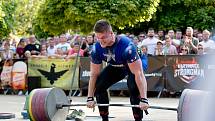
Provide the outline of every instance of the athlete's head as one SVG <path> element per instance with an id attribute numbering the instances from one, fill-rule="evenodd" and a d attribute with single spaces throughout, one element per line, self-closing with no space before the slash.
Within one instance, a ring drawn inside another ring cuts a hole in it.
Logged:
<path id="1" fill-rule="evenodd" d="M 100 20 L 98 21 L 97 21 L 94 27 L 95 36 L 97 40 L 103 48 L 110 46 L 112 46 L 114 44 L 115 40 L 115 36 L 112 30 L 112 28 L 109 22 L 105 20 Z"/>

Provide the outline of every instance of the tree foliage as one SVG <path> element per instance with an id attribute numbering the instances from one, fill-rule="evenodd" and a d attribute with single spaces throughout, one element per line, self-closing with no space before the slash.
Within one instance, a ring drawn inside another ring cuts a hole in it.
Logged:
<path id="1" fill-rule="evenodd" d="M 126 26 L 133 26 L 139 22 L 150 21 L 154 12 L 156 12 L 156 9 L 159 4 L 160 0 L 89 0 L 46 0 L 42 8 L 41 6 L 36 20 L 39 25 L 41 29 L 52 34 L 59 34 L 67 31 L 71 29 L 74 30 L 79 30 L 82 32 L 88 32 L 92 31 L 93 26 L 97 20 L 102 19 L 106 19 L 110 21 L 113 27 L 122 29 Z"/>
<path id="2" fill-rule="evenodd" d="M 14 14 L 16 6 L 16 2 L 13 0 L 1 0 L 0 3 L 0 39 L 1 39 L 8 36 L 10 32 L 13 32 L 14 28 Z"/>
<path id="3" fill-rule="evenodd" d="M 154 25 L 157 29 L 161 29 L 165 30 L 172 29 L 176 30 L 177 29 L 182 29 L 182 30 L 189 26 L 193 27 L 194 28 L 202 30 L 205 29 L 213 29 L 211 28 L 215 26 L 215 1 L 213 0 L 161 0 L 160 5 L 157 12 L 150 23 L 150 25 Z"/>
<path id="4" fill-rule="evenodd" d="M 17 28 L 15 28 L 18 35 L 27 35 L 32 33 L 32 24 L 35 17 L 39 8 L 41 7 L 40 5 L 45 1 L 43 0 L 16 0 L 17 4 L 17 7 L 15 13 L 15 17 L 14 17 L 16 22 L 14 23 L 16 24 L 15 27 Z"/>

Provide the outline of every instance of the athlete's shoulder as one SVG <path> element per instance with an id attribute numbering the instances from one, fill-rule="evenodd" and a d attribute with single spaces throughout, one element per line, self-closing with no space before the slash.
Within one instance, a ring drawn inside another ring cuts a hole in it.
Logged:
<path id="1" fill-rule="evenodd" d="M 118 35 L 117 37 L 120 41 L 121 42 L 126 43 L 130 43 L 131 41 L 131 39 L 124 35 Z"/>

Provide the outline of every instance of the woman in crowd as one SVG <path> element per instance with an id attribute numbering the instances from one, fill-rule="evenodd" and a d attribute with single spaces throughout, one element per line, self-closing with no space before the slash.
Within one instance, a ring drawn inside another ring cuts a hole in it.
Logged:
<path id="1" fill-rule="evenodd" d="M 181 53 L 178 54 L 180 55 L 185 55 L 189 54 L 189 48 L 188 47 L 184 45 L 184 46 L 181 47 Z"/>
<path id="2" fill-rule="evenodd" d="M 18 58 L 24 58 L 24 49 L 26 45 L 25 38 L 21 38 L 16 49 L 17 57 Z"/>

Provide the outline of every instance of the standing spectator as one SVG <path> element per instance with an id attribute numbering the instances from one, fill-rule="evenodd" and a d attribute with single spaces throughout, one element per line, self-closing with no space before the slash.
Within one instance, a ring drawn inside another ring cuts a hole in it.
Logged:
<path id="1" fill-rule="evenodd" d="M 145 36 L 144 32 L 141 32 L 138 36 L 138 41 L 139 39 L 138 46 L 139 46 L 145 38 Z"/>
<path id="2" fill-rule="evenodd" d="M 178 54 L 180 51 L 180 47 L 182 39 L 182 32 L 179 30 L 176 31 L 175 39 L 172 39 L 172 44 L 176 47 Z"/>
<path id="3" fill-rule="evenodd" d="M 87 41 L 86 39 L 87 45 L 87 51 L 84 52 L 84 56 L 87 57 L 89 56 L 92 50 L 94 43 L 94 38 L 92 34 L 91 34 L 87 36 Z"/>
<path id="4" fill-rule="evenodd" d="M 202 44 L 198 44 L 198 49 L 197 47 L 198 53 L 196 54 L 201 55 L 205 54 L 204 51 L 203 45 Z"/>
<path id="5" fill-rule="evenodd" d="M 177 55 L 178 53 L 175 46 L 171 44 L 171 39 L 167 34 L 165 37 L 165 45 L 163 49 L 164 56 L 165 55 Z"/>
<path id="6" fill-rule="evenodd" d="M 76 43 L 74 43 L 73 47 L 70 49 L 67 57 L 68 58 L 76 57 L 78 53 L 79 56 L 84 56 L 84 49 L 83 51 L 80 47 L 80 45 L 77 41 Z"/>
<path id="7" fill-rule="evenodd" d="M 202 33 L 198 33 L 197 37 L 200 43 L 201 42 L 203 41 L 203 34 Z"/>
<path id="8" fill-rule="evenodd" d="M 197 54 L 197 46 L 199 42 L 199 40 L 197 38 L 193 37 L 193 31 L 192 27 L 187 27 L 186 32 L 186 36 L 184 40 L 180 42 L 183 43 L 181 45 L 183 46 L 184 45 L 188 47 L 190 52 L 190 54 Z"/>
<path id="9" fill-rule="evenodd" d="M 68 52 L 70 48 L 71 48 L 69 43 L 67 43 L 67 39 L 65 34 L 61 34 L 60 37 L 60 42 L 57 46 L 56 44 L 56 47 L 61 49 L 64 55 L 68 55 Z"/>
<path id="10" fill-rule="evenodd" d="M 181 53 L 178 54 L 180 55 L 185 55 L 189 54 L 189 48 L 185 46 L 182 46 L 181 49 Z"/>
<path id="11" fill-rule="evenodd" d="M 148 51 L 147 46 L 142 45 L 144 46 L 141 47 L 142 53 L 141 57 L 140 55 L 142 63 L 143 71 L 146 72 L 148 68 L 148 56 L 147 49 Z"/>
<path id="12" fill-rule="evenodd" d="M 8 40 L 6 40 L 3 46 L 3 50 L 1 54 L 1 59 L 4 60 L 8 60 L 13 59 L 14 54 L 12 50 L 10 50 L 10 44 Z"/>
<path id="13" fill-rule="evenodd" d="M 165 39 L 164 32 L 163 30 L 159 30 L 158 32 L 159 40 L 163 41 Z"/>
<path id="14" fill-rule="evenodd" d="M 132 42 L 133 40 L 133 42 L 137 47 L 139 42 L 139 41 L 138 37 L 134 36 Z"/>
<path id="15" fill-rule="evenodd" d="M 61 49 L 62 48 L 57 48 L 55 53 L 56 54 L 50 57 L 62 58 L 66 58 L 68 56 L 66 55 L 65 55 Z"/>
<path id="16" fill-rule="evenodd" d="M 204 49 L 204 53 L 208 54 L 209 53 L 213 50 L 215 49 L 215 42 L 214 41 L 209 39 L 210 35 L 210 32 L 208 30 L 204 30 L 203 33 L 203 41 L 198 44 L 201 44 L 202 45 Z"/>
<path id="17" fill-rule="evenodd" d="M 49 56 L 47 54 L 47 50 L 46 45 L 45 43 L 41 45 L 40 55 L 43 56 Z"/>
<path id="18" fill-rule="evenodd" d="M 24 49 L 26 45 L 25 38 L 21 38 L 19 42 L 17 47 L 16 52 L 18 56 L 18 58 L 24 58 Z"/>
<path id="19" fill-rule="evenodd" d="M 59 36 L 54 36 L 53 41 L 54 39 L 55 46 L 59 44 L 60 43 L 60 39 Z"/>
<path id="20" fill-rule="evenodd" d="M 12 42 L 10 45 L 10 50 L 12 50 L 15 54 L 16 52 L 17 42 L 13 37 Z"/>
<path id="21" fill-rule="evenodd" d="M 163 44 L 160 40 L 159 42 L 158 40 L 157 45 L 155 49 L 155 55 L 163 55 Z"/>
<path id="22" fill-rule="evenodd" d="M 193 32 L 193 37 L 196 37 L 197 38 L 199 32 L 198 29 L 194 29 Z"/>
<path id="23" fill-rule="evenodd" d="M 47 54 L 48 56 L 52 56 L 56 54 L 55 53 L 57 49 L 55 45 L 55 40 L 53 38 L 49 37 L 50 38 L 47 38 L 48 43 L 49 41 L 49 45 L 47 49 Z"/>
<path id="24" fill-rule="evenodd" d="M 24 51 L 24 52 L 29 51 L 31 52 L 31 55 L 38 55 L 40 52 L 40 44 L 38 44 L 36 43 L 36 39 L 34 35 L 31 35 L 29 38 L 29 44 L 25 46 Z"/>
<path id="25" fill-rule="evenodd" d="M 150 28 L 149 27 L 148 33 L 148 37 L 142 41 L 141 46 L 145 45 L 146 47 L 147 45 L 148 51 L 149 56 L 150 55 L 154 55 L 155 48 L 157 43 L 159 40 L 158 39 L 154 37 L 154 29 Z"/>
<path id="26" fill-rule="evenodd" d="M 168 34 L 171 40 L 174 39 L 175 34 L 174 30 L 170 30 L 169 29 Z"/>

